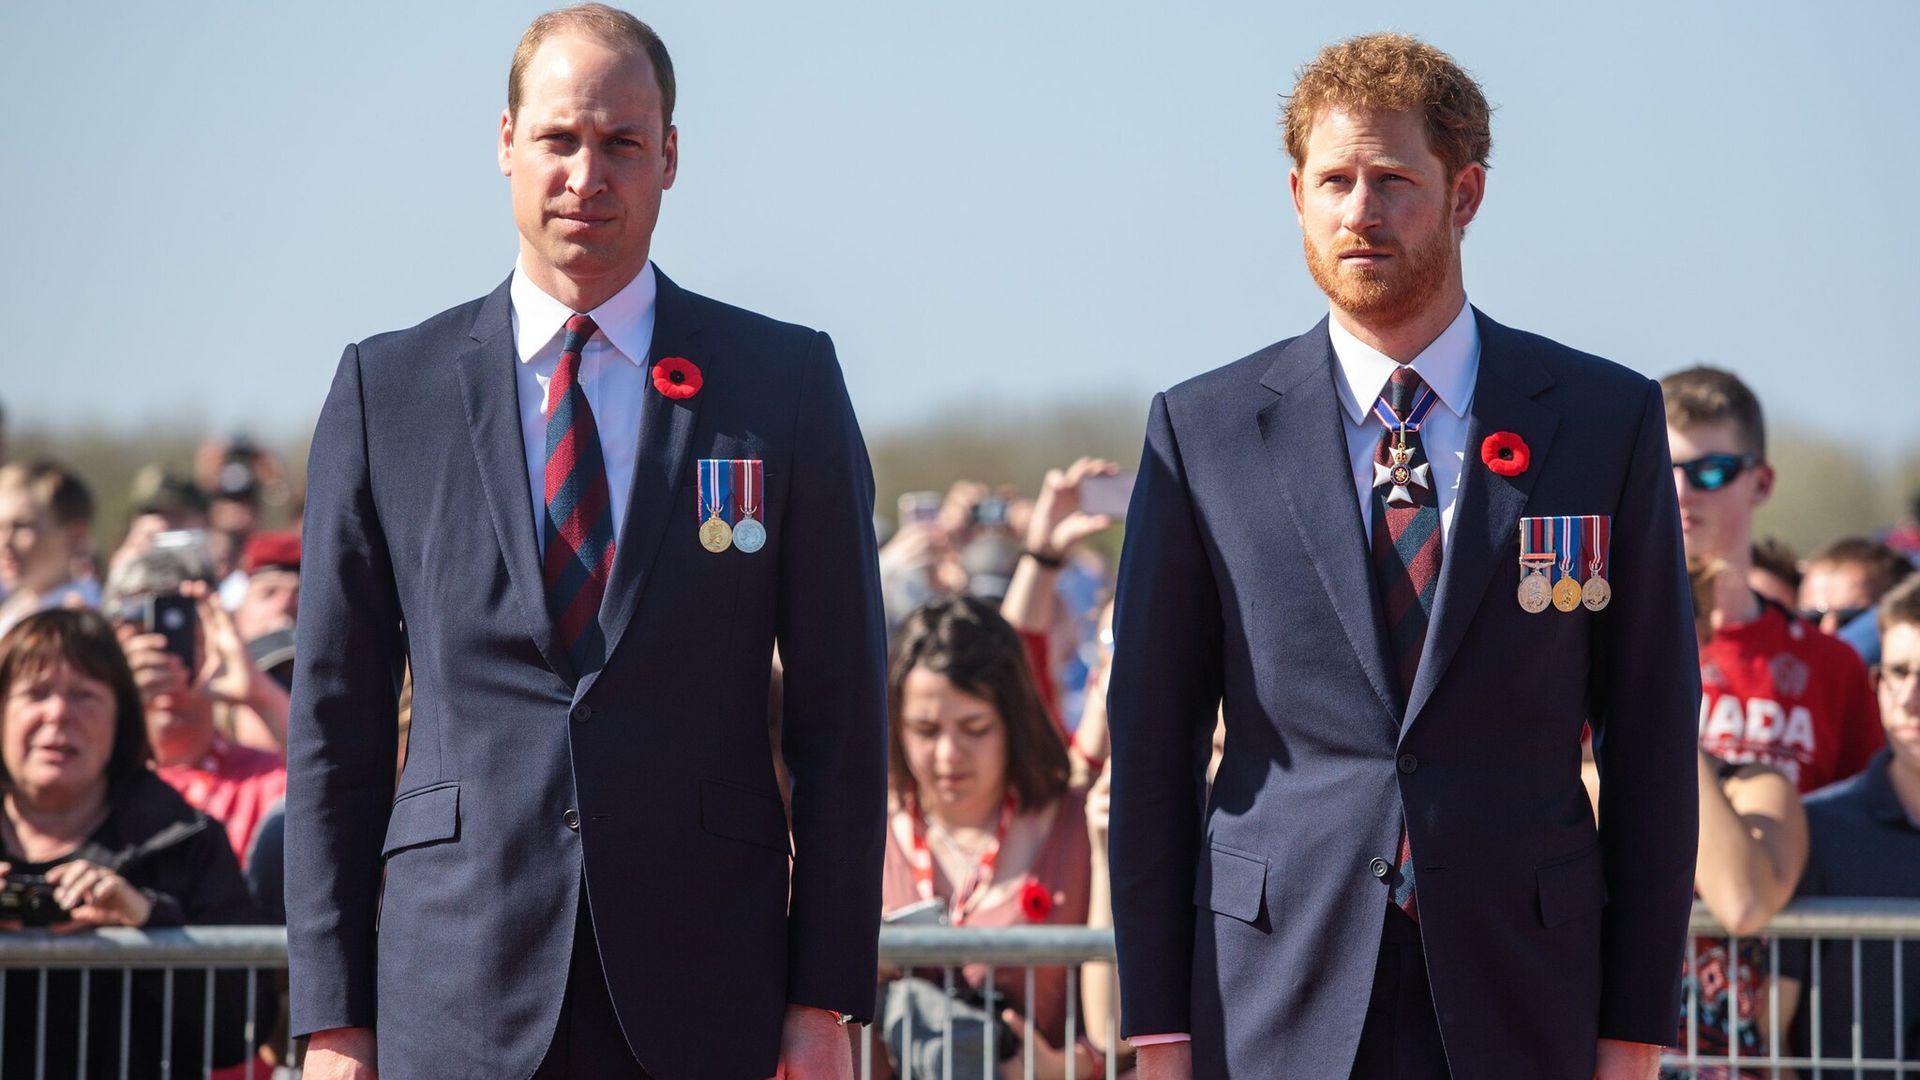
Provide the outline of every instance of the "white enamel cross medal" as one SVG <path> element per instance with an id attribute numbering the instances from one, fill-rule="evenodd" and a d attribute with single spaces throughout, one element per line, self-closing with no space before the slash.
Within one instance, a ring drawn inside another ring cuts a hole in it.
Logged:
<path id="1" fill-rule="evenodd" d="M 1438 400 L 1431 388 L 1423 385 L 1407 416 L 1401 418 L 1383 396 L 1374 403 L 1374 412 L 1388 429 L 1396 434 L 1395 442 L 1387 446 L 1389 464 L 1374 463 L 1373 488 L 1389 488 L 1385 499 L 1389 505 L 1414 503 L 1412 487 L 1432 490 L 1430 465 L 1412 463 L 1417 451 L 1407 444 L 1407 433 L 1419 431 Z"/>
<path id="2" fill-rule="evenodd" d="M 1404 446 L 1388 446 L 1389 464 L 1374 463 L 1374 488 L 1390 487 L 1386 499 L 1389 504 L 1410 504 L 1414 501 L 1410 488 L 1414 486 L 1431 489 L 1430 466 L 1426 464 L 1412 465 L 1415 449 Z"/>

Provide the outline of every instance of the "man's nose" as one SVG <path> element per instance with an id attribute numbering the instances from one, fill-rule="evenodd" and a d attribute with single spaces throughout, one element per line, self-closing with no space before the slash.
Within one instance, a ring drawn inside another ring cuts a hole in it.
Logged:
<path id="1" fill-rule="evenodd" d="M 1366 180 L 1362 178 L 1353 185 L 1342 204 L 1341 225 L 1347 231 L 1364 237 L 1380 224 L 1380 205 L 1377 189 Z"/>
<path id="2" fill-rule="evenodd" d="M 605 185 L 605 170 L 601 155 L 592 147 L 583 145 L 572 157 L 569 163 L 567 186 L 569 193 L 578 198 L 586 198 L 598 193 Z"/>

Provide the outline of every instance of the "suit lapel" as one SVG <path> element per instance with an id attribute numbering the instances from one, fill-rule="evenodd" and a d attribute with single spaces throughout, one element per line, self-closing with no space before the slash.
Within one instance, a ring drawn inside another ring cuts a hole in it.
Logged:
<path id="1" fill-rule="evenodd" d="M 563 678 L 572 678 L 572 667 L 560 644 L 547 608 L 534 531 L 534 518 L 519 410 L 516 368 L 518 361 L 513 338 L 508 283 L 504 283 L 484 300 L 470 333 L 474 342 L 456 360 L 472 446 L 478 462 L 480 479 L 510 580 L 511 591 L 525 628 L 550 667 Z"/>
<path id="2" fill-rule="evenodd" d="M 696 522 L 678 519 L 673 497 L 693 466 L 689 454 L 696 425 L 707 394 L 715 392 L 716 358 L 700 353 L 693 342 L 699 331 L 691 297 L 656 268 L 658 288 L 654 331 L 646 366 L 649 371 L 664 356 L 685 356 L 703 370 L 704 390 L 678 402 L 649 388 L 645 395 L 629 501 L 616 546 L 609 586 L 599 617 L 609 661 L 632 618 L 662 540 L 670 528 L 684 529 L 690 538 Z M 590 674 L 575 692 L 583 695 L 595 677 Z"/>
<path id="3" fill-rule="evenodd" d="M 1402 730 L 1410 728 L 1446 671 L 1476 614 L 1491 577 L 1516 530 L 1534 483 L 1544 467 L 1558 422 L 1558 412 L 1533 399 L 1554 384 L 1551 375 L 1525 351 L 1516 334 L 1476 311 L 1481 351 L 1467 433 L 1458 500 L 1446 545 L 1432 620 Z M 1529 449 L 1531 463 L 1526 471 L 1510 478 L 1496 474 L 1480 461 L 1480 445 L 1490 435 L 1503 431 L 1518 434 Z"/>
<path id="4" fill-rule="evenodd" d="M 1343 629 L 1379 700 L 1390 716 L 1399 715 L 1376 584 L 1369 565 L 1365 535 L 1351 471 L 1341 405 L 1334 387 L 1334 358 L 1325 320 L 1289 344 L 1266 372 L 1261 384 L 1279 395 L 1257 414 L 1272 474 L 1278 478 L 1293 523 L 1330 598 Z"/>

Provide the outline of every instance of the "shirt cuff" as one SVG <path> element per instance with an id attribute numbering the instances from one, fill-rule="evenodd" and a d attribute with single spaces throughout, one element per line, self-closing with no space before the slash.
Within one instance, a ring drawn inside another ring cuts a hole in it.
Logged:
<path id="1" fill-rule="evenodd" d="M 1191 1042 L 1191 1036 L 1187 1033 L 1167 1033 L 1159 1034 L 1134 1036 L 1128 1040 L 1134 1047 L 1138 1048 L 1147 1046 Z"/>

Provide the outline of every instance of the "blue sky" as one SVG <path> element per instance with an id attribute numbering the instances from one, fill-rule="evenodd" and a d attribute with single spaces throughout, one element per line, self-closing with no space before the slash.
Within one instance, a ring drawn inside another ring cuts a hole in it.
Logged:
<path id="1" fill-rule="evenodd" d="M 1876 409 L 1886 387 L 1912 385 L 1920 229 L 1915 213 L 1918 4 L 1425 4 L 848 2 L 820 5 L 675 0 L 634 8 L 666 37 L 680 75 L 681 170 L 656 237 L 655 260 L 683 286 L 833 332 L 866 425 L 896 427 L 963 403 L 1139 394 L 1164 386 L 1306 328 L 1325 311 L 1301 263 L 1275 114 L 1293 73 L 1324 42 L 1379 28 L 1413 31 L 1449 51 L 1478 76 L 1497 107 L 1490 192 L 1465 248 L 1469 296 L 1491 315 L 1656 374 L 1699 360 L 1730 365 L 1752 381 L 1775 417 L 1834 434 L 1907 444 L 1911 407 Z M 510 270 L 516 239 L 492 146 L 512 46 L 537 3 L 147 4 L 0 4 L 0 98 L 14 106 L 0 158 L 0 387 L 10 418 L 62 427 L 185 417 L 285 437 L 309 428 L 344 342 L 412 323 L 488 290 Z"/>

